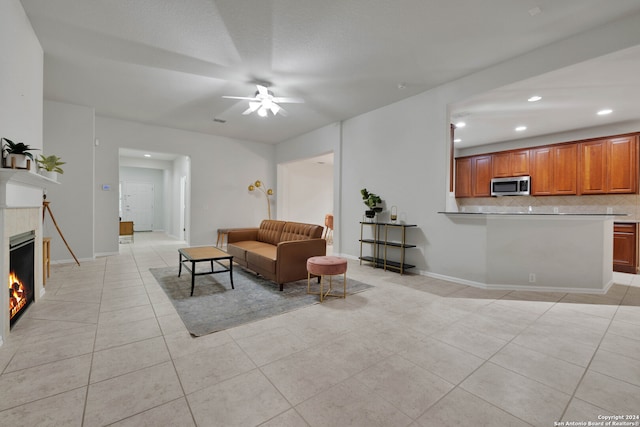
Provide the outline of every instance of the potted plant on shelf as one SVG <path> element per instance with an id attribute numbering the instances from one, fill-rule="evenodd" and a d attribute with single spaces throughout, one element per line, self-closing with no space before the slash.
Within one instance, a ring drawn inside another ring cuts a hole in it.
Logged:
<path id="1" fill-rule="evenodd" d="M 58 156 L 54 155 L 45 156 L 41 154 L 36 161 L 40 169 L 40 172 L 42 175 L 54 180 L 57 180 L 57 174 L 63 174 L 64 172 L 60 166 L 65 164 L 67 162 L 62 162 Z"/>
<path id="2" fill-rule="evenodd" d="M 365 216 L 368 218 L 374 218 L 376 214 L 383 210 L 381 205 L 383 200 L 377 195 L 373 193 L 368 192 L 366 188 L 361 189 L 361 195 L 365 205 L 369 208 L 365 212 Z"/>
<path id="3" fill-rule="evenodd" d="M 33 155 L 31 151 L 37 150 L 22 142 L 15 143 L 8 139 L 2 138 L 3 143 L 2 146 L 3 156 L 5 163 L 5 167 L 12 168 L 30 169 L 30 160 L 33 161 Z"/>

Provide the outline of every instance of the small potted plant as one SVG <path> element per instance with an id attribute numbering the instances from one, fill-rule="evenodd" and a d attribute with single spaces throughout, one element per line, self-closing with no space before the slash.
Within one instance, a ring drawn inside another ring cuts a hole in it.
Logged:
<path id="1" fill-rule="evenodd" d="M 368 192 L 366 188 L 361 189 L 361 195 L 364 203 L 369 209 L 365 211 L 365 216 L 368 218 L 374 218 L 376 213 L 378 213 L 382 211 L 381 203 L 382 205 L 382 199 L 377 195 L 373 193 Z"/>
<path id="2" fill-rule="evenodd" d="M 60 166 L 65 164 L 58 156 L 54 155 L 45 156 L 41 154 L 36 161 L 40 169 L 40 173 L 45 176 L 54 180 L 57 180 L 57 174 L 63 174 L 64 172 Z"/>
<path id="3" fill-rule="evenodd" d="M 5 167 L 13 168 L 30 169 L 30 164 L 29 159 L 33 162 L 33 155 L 31 151 L 37 150 L 22 142 L 15 143 L 9 139 L 3 138 L 1 140 L 5 142 L 2 146 L 3 156 L 5 163 Z"/>

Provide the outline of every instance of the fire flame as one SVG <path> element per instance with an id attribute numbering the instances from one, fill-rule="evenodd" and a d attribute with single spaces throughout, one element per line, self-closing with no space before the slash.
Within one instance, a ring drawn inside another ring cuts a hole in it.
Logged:
<path id="1" fill-rule="evenodd" d="M 14 272 L 9 273 L 9 299 L 10 319 L 14 317 L 26 304 L 26 294 L 25 289 L 23 284 Z"/>

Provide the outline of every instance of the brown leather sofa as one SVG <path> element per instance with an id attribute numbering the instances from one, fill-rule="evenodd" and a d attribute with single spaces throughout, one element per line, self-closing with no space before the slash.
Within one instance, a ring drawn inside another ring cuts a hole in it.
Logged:
<path id="1" fill-rule="evenodd" d="M 326 255 L 326 240 L 322 239 L 323 227 L 319 225 L 275 220 L 263 220 L 258 228 L 228 231 L 228 239 L 227 252 L 234 257 L 233 260 L 240 265 L 257 273 L 268 279 L 278 283 L 282 292 L 284 283 L 290 282 L 307 278 L 306 262 L 309 257 Z"/>

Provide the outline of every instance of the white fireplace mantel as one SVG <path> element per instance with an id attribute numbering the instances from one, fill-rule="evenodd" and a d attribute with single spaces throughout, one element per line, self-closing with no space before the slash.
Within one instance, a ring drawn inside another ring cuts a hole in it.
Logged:
<path id="1" fill-rule="evenodd" d="M 56 181 L 30 171 L 16 169 L 0 168 L 0 279 L 7 287 L 7 280 L 9 273 L 9 240 L 11 236 L 24 232 L 34 230 L 36 234 L 34 261 L 34 295 L 36 304 L 40 297 L 44 296 L 44 290 L 42 276 L 42 216 L 43 196 L 47 187 L 58 184 Z M 0 292 L 0 346 L 8 337 L 10 326 L 8 292 L 4 291 Z"/>
<path id="2" fill-rule="evenodd" d="M 58 182 L 39 174 L 24 170 L 4 168 L 0 168 L 0 208 L 38 207 L 42 206 L 42 191 L 51 185 L 58 185 Z"/>

